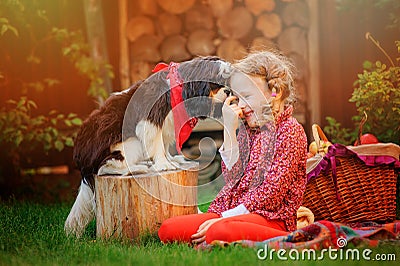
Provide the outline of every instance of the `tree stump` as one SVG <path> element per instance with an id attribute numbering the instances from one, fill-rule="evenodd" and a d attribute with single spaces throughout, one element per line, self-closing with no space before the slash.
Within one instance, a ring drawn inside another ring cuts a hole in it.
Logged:
<path id="1" fill-rule="evenodd" d="M 198 165 L 195 163 L 185 163 L 183 168 L 186 170 L 164 171 L 128 176 L 96 176 L 95 180 L 96 200 L 96 217 L 97 237 L 102 238 L 124 238 L 133 239 L 144 233 L 155 233 L 158 229 L 163 221 L 170 217 L 197 213 L 197 193 Z"/>

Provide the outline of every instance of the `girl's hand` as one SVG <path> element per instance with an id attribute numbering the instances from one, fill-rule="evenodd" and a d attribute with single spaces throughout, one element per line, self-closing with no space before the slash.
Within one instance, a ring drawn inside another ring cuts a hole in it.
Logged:
<path id="1" fill-rule="evenodd" d="M 239 125 L 239 117 L 243 116 L 243 110 L 235 103 L 232 104 L 233 101 L 237 100 L 237 96 L 230 96 L 228 97 L 227 97 L 222 108 L 222 112 L 224 124 L 224 127 L 230 132 L 235 132 Z"/>
<path id="2" fill-rule="evenodd" d="M 197 233 L 196 233 L 191 236 L 193 245 L 194 244 L 200 244 L 205 241 L 205 235 L 210 226 L 223 218 L 213 218 L 215 219 L 211 219 L 204 222 L 199 226 Z"/>

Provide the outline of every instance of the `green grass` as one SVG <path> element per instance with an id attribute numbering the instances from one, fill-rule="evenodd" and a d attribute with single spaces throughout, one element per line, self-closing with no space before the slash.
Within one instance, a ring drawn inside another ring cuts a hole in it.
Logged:
<path id="1" fill-rule="evenodd" d="M 191 265 L 267 265 L 272 263 L 268 260 L 262 261 L 257 258 L 256 249 L 233 246 L 225 248 L 217 248 L 210 251 L 198 251 L 187 245 L 181 244 L 162 245 L 156 236 L 150 235 L 144 236 L 135 241 L 101 241 L 95 239 L 95 223 L 91 223 L 82 239 L 78 240 L 66 237 L 63 230 L 63 225 L 70 208 L 69 204 L 60 204 L 46 205 L 31 203 L 23 203 L 14 201 L 6 202 L 0 202 L 0 265 Z M 318 265 L 320 261 L 281 261 L 275 258 L 273 264 L 284 265 Z M 323 264 L 330 265 L 367 265 L 366 261 L 353 261 L 347 262 L 326 260 Z M 379 249 L 375 252 L 388 253 L 396 253 L 397 258 L 400 259 L 400 248 L 389 245 Z M 379 265 L 396 265 L 395 261 L 387 264 L 380 263 Z"/>

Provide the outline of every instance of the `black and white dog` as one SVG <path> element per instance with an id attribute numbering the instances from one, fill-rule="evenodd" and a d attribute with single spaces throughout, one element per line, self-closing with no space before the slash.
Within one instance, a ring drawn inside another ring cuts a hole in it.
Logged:
<path id="1" fill-rule="evenodd" d="M 187 125 L 180 115 L 184 112 L 184 120 L 188 118 L 221 117 L 221 104 L 227 95 L 223 88 L 228 85 L 232 71 L 231 65 L 216 57 L 195 58 L 195 59 L 177 64 L 172 64 L 149 76 L 146 80 L 138 82 L 125 91 L 111 95 L 99 109 L 92 112 L 82 125 L 75 141 L 74 154 L 74 160 L 82 176 L 79 192 L 65 223 L 65 230 L 68 235 L 81 236 L 89 222 L 94 219 L 96 207 L 94 189 L 94 175 L 116 174 L 123 175 L 135 172 L 157 171 L 176 169 L 176 163 L 168 151 L 169 146 L 175 141 L 182 142 L 176 134 L 178 116 L 183 129 Z M 152 160 L 151 168 L 140 162 Z"/>

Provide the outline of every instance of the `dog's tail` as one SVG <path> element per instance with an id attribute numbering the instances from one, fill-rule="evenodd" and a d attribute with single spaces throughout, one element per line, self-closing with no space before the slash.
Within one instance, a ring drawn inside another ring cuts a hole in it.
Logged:
<path id="1" fill-rule="evenodd" d="M 95 217 L 96 207 L 94 187 L 93 184 L 94 179 L 94 175 L 86 177 L 83 177 L 81 183 L 77 197 L 65 222 L 64 229 L 67 235 L 76 236 L 74 237 L 80 238 L 83 234 L 87 226 Z"/>

